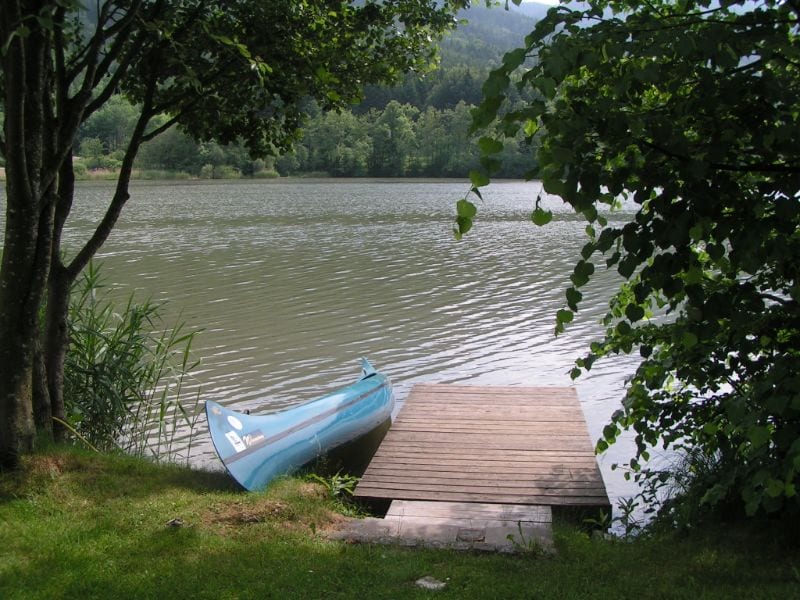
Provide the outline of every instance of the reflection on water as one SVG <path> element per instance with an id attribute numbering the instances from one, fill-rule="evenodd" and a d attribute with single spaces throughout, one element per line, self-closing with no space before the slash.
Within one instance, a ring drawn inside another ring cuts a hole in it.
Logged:
<path id="1" fill-rule="evenodd" d="M 140 296 L 168 300 L 169 322 L 179 315 L 190 325 L 204 328 L 194 347 L 203 364 L 195 374 L 205 397 L 241 410 L 268 411 L 305 401 L 357 378 L 359 356 L 367 356 L 392 378 L 400 406 L 412 383 L 423 382 L 516 385 L 572 385 L 568 373 L 574 360 L 600 332 L 597 323 L 618 280 L 601 269 L 578 319 L 558 339 L 553 336 L 555 310 L 562 307 L 563 291 L 585 237 L 585 223 L 569 214 L 555 198 L 547 201 L 558 214 L 550 225 L 538 229 L 528 219 L 539 183 L 494 183 L 486 192 L 474 230 L 458 243 L 450 233 L 455 202 L 469 187 L 464 183 L 330 181 L 256 182 L 137 183 L 119 225 L 100 254 L 105 275 L 125 296 L 135 289 Z M 633 370 L 631 358 L 599 365 L 577 384 L 592 439 L 597 439 L 608 416 L 617 407 L 626 375 Z M 78 188 L 75 212 L 65 237 L 65 247 L 78 246 L 99 217 L 111 192 L 110 184 L 83 184 Z M 631 492 L 609 465 L 630 452 L 630 444 L 599 460 L 612 497 Z M 194 450 L 197 463 L 214 464 L 213 448 L 203 426 Z"/>

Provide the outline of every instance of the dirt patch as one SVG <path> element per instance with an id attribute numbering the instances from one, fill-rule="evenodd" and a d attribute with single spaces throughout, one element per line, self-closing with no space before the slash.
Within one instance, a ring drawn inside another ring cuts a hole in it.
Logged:
<path id="1" fill-rule="evenodd" d="M 61 475 L 64 471 L 68 471 L 72 470 L 72 462 L 67 456 L 53 455 L 31 455 L 25 458 L 25 466 L 28 473 L 33 476 L 42 475 L 56 476 Z"/>
<path id="2" fill-rule="evenodd" d="M 327 495 L 327 491 L 325 487 L 319 483 L 309 482 L 303 482 L 298 488 L 297 492 L 300 497 L 311 499 L 324 499 Z"/>
<path id="3" fill-rule="evenodd" d="M 352 518 L 339 513 L 331 512 L 328 516 L 328 520 L 325 522 L 318 525 L 317 530 L 322 536 L 326 537 L 331 533 L 345 529 L 348 523 L 352 522 Z"/>
<path id="4" fill-rule="evenodd" d="M 208 514 L 202 521 L 211 524 L 234 525 L 244 525 L 260 523 L 271 521 L 283 521 L 292 520 L 296 517 L 287 503 L 265 499 L 254 502 L 238 502 L 212 506 Z"/>

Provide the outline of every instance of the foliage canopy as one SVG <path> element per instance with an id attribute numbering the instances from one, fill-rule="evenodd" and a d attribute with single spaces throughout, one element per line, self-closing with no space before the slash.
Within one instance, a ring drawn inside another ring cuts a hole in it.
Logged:
<path id="1" fill-rule="evenodd" d="M 663 476 L 642 466 L 654 446 L 684 450 L 713 461 L 714 469 L 699 483 L 703 504 L 755 513 L 798 509 L 800 474 L 800 167 L 800 6 L 796 2 L 695 0 L 638 2 L 593 0 L 578 7 L 556 6 L 486 80 L 482 105 L 473 113 L 473 128 L 480 129 L 497 121 L 501 136 L 481 139 L 483 170 L 472 173 L 473 191 L 477 193 L 498 166 L 495 158 L 504 138 L 521 130 L 540 139 L 538 175 L 546 192 L 559 196 L 588 221 L 588 240 L 573 271 L 564 309 L 557 314 L 557 332 L 570 322 L 598 262 L 615 269 L 625 279 L 604 320 L 606 332 L 575 365 L 574 378 L 602 357 L 638 351 L 642 360 L 596 449 L 603 451 L 623 429 L 633 429 L 638 453 L 629 463 L 638 480 Z M 519 110 L 506 111 L 504 101 L 514 78 L 516 87 L 537 93 L 538 99 Z M 601 213 L 623 200 L 634 203 L 636 215 L 622 226 L 609 224 Z M 474 204 L 467 198 L 458 203 L 457 236 L 472 227 Z M 553 217 L 537 203 L 531 219 L 541 226 Z"/>
<path id="2" fill-rule="evenodd" d="M 241 141 L 252 153 L 263 154 L 290 147 L 310 99 L 327 108 L 341 107 L 360 97 L 365 84 L 395 80 L 401 73 L 430 64 L 434 40 L 454 24 L 453 16 L 462 0 L 369 0 L 360 3 L 343 0 L 101 0 L 84 4 L 78 0 L 11 0 L 0 4 L 0 103 L 3 119 L 0 153 L 6 162 L 6 219 L 0 285 L 0 468 L 19 465 L 19 455 L 33 447 L 34 425 L 51 430 L 51 416 L 64 420 L 63 375 L 68 336 L 68 302 L 70 286 L 109 236 L 130 196 L 128 189 L 134 161 L 142 144 L 177 124 L 197 140 Z M 119 91 L 137 107 L 133 129 L 121 153 L 119 178 L 105 214 L 86 243 L 67 261 L 61 249 L 62 232 L 72 207 L 75 177 L 73 159 L 79 128 Z M 38 317 L 45 295 L 47 316 L 43 328 Z"/>

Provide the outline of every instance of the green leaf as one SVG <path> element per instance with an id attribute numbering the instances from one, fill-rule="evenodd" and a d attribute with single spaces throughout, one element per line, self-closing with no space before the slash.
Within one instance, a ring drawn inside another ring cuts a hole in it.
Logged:
<path id="1" fill-rule="evenodd" d="M 572 311 L 566 309 L 562 309 L 557 312 L 557 323 L 564 324 L 572 322 L 574 318 L 574 315 Z"/>
<path id="2" fill-rule="evenodd" d="M 686 273 L 684 277 L 684 281 L 686 285 L 692 285 L 699 284 L 703 281 L 704 273 L 701 268 L 696 266 L 692 266 Z"/>
<path id="3" fill-rule="evenodd" d="M 520 66 L 525 61 L 527 52 L 525 48 L 517 48 L 505 54 L 502 60 L 503 63 L 509 71 L 513 70 Z"/>
<path id="4" fill-rule="evenodd" d="M 606 441 L 610 443 L 614 442 L 619 432 L 619 428 L 613 423 L 605 426 L 603 430 L 603 436 Z"/>
<path id="5" fill-rule="evenodd" d="M 684 331 L 681 337 L 681 343 L 687 348 L 692 348 L 698 343 L 698 339 L 697 335 L 692 332 Z"/>
<path id="6" fill-rule="evenodd" d="M 480 171 L 473 170 L 469 172 L 469 177 L 472 184 L 475 188 L 479 188 L 487 185 L 491 182 L 489 176 L 484 173 Z"/>
<path id="7" fill-rule="evenodd" d="M 478 145 L 482 153 L 487 155 L 490 154 L 494 154 L 498 153 L 502 151 L 504 147 L 503 143 L 499 141 L 492 138 L 486 137 L 481 137 L 478 141 Z"/>
<path id="8" fill-rule="evenodd" d="M 502 92 L 507 89 L 510 83 L 510 80 L 504 68 L 493 70 L 482 86 L 482 92 L 486 98 L 498 98 L 502 96 Z"/>
<path id="9" fill-rule="evenodd" d="M 495 173 L 500 169 L 502 165 L 502 161 L 498 159 L 487 157 L 489 156 L 482 156 L 480 159 L 480 164 L 486 173 L 490 176 Z"/>
<path id="10" fill-rule="evenodd" d="M 584 285 L 588 282 L 590 277 L 594 272 L 594 265 L 591 263 L 581 259 L 576 265 L 570 278 L 576 288 Z"/>
<path id="11" fill-rule="evenodd" d="M 629 279 L 633 274 L 636 268 L 638 262 L 635 257 L 631 255 L 628 255 L 619 262 L 617 270 L 624 278 Z"/>
<path id="12" fill-rule="evenodd" d="M 786 489 L 785 484 L 780 480 L 773 478 L 767 481 L 766 490 L 767 495 L 774 498 L 783 495 Z"/>
<path id="13" fill-rule="evenodd" d="M 574 156 L 572 149 L 560 146 L 554 146 L 550 148 L 551 156 L 553 160 L 559 163 L 568 163 L 572 161 Z"/>
<path id="14" fill-rule="evenodd" d="M 577 312 L 579 302 L 582 300 L 583 296 L 581 292 L 573 287 L 571 287 L 566 290 L 566 295 L 567 303 L 570 309 Z"/>
<path id="15" fill-rule="evenodd" d="M 549 77 L 538 77 L 532 81 L 533 85 L 539 90 L 546 99 L 552 99 L 555 97 L 557 86 L 556 81 Z"/>
<path id="16" fill-rule="evenodd" d="M 558 196 L 563 196 L 566 190 L 566 186 L 562 180 L 556 177 L 543 179 L 543 187 L 544 191 L 550 194 Z"/>
<path id="17" fill-rule="evenodd" d="M 457 203 L 456 207 L 458 216 L 463 217 L 467 219 L 472 219 L 476 216 L 477 212 L 477 207 L 471 202 L 465 199 L 460 199 Z"/>
<path id="18" fill-rule="evenodd" d="M 456 226 L 455 230 L 457 235 L 457 239 L 460 239 L 460 237 L 468 232 L 472 228 L 473 224 L 472 220 L 466 217 L 458 216 L 456 219 Z"/>
<path id="19" fill-rule="evenodd" d="M 543 226 L 551 222 L 553 218 L 553 215 L 551 211 L 547 210 L 537 207 L 531 215 L 531 219 L 534 224 L 538 226 Z"/>
<path id="20" fill-rule="evenodd" d="M 611 229 L 604 229 L 601 233 L 597 240 L 596 245 L 597 249 L 601 252 L 605 252 L 610 249 L 614 242 L 616 238 L 616 234 L 615 230 Z"/>
<path id="21" fill-rule="evenodd" d="M 770 429 L 765 426 L 755 426 L 748 429 L 747 434 L 749 440 L 754 448 L 759 448 L 768 442 L 770 438 Z"/>
<path id="22" fill-rule="evenodd" d="M 641 320 L 644 317 L 645 313 L 644 309 L 640 306 L 636 304 L 628 304 L 625 309 L 625 314 L 631 323 Z"/>
<path id="23" fill-rule="evenodd" d="M 501 95 L 496 97 L 488 97 L 477 107 L 471 110 L 472 123 L 469 131 L 472 132 L 488 127 L 494 121 L 497 116 L 498 111 L 504 99 Z"/>

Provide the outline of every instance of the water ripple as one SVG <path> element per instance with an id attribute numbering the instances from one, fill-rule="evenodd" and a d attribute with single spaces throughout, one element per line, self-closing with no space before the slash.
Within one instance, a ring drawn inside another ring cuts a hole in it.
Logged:
<path id="1" fill-rule="evenodd" d="M 557 198 L 544 197 L 545 206 L 556 212 L 554 221 L 544 229 L 531 226 L 528 216 L 541 185 L 514 182 L 494 184 L 485 191 L 473 232 L 457 243 L 450 232 L 455 202 L 469 187 L 465 183 L 309 182 L 140 183 L 134 186 L 130 204 L 102 252 L 103 270 L 120 294 L 168 300 L 169 316 L 204 329 L 196 341 L 195 352 L 203 360 L 195 375 L 204 397 L 241 409 L 272 411 L 313 398 L 356 377 L 359 356 L 366 356 L 391 376 L 401 403 L 413 383 L 427 382 L 517 385 L 572 385 L 568 375 L 575 359 L 601 331 L 598 325 L 610 293 L 620 282 L 611 273 L 600 272 L 585 296 L 583 311 L 564 335 L 554 337 L 554 313 L 564 305 L 563 291 L 585 238 L 585 223 L 570 213 Z M 618 405 L 626 377 L 636 365 L 629 357 L 599 366 L 577 386 L 592 437 L 596 439 L 609 416 Z M 101 217 L 111 189 L 107 184 L 79 185 L 76 212 L 65 233 L 66 246 L 79 244 Z M 600 462 L 612 497 L 630 490 L 607 466 L 618 459 L 613 453 Z M 196 444 L 199 463 L 215 463 L 210 443 L 203 427 Z"/>

